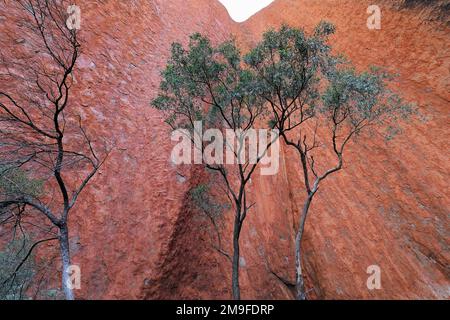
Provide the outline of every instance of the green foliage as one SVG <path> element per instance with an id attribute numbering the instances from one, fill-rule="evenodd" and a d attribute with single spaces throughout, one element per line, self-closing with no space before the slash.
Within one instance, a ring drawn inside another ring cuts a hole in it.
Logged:
<path id="1" fill-rule="evenodd" d="M 413 113 L 414 109 L 410 104 L 404 103 L 401 98 L 387 87 L 387 81 L 392 80 L 393 77 L 379 68 L 373 67 L 369 70 L 360 73 L 356 72 L 354 68 L 348 67 L 334 71 L 328 78 L 329 84 L 323 96 L 323 112 L 330 117 L 343 124 L 345 122 L 352 127 L 362 126 L 373 124 L 380 124 L 386 121 L 389 122 L 389 130 L 391 133 L 400 131 L 392 127 L 400 119 L 405 119 Z"/>
<path id="2" fill-rule="evenodd" d="M 312 34 L 307 34 L 302 30 L 284 25 L 277 30 L 272 29 L 263 34 L 263 39 L 243 57 L 234 41 L 228 41 L 214 47 L 208 39 L 199 34 L 192 35 L 187 50 L 179 43 L 172 44 L 172 54 L 164 71 L 158 97 L 152 102 L 153 106 L 165 113 L 169 124 L 174 128 L 187 128 L 192 130 L 194 121 L 203 121 L 206 127 L 220 128 L 225 123 L 227 127 L 234 129 L 248 128 L 254 124 L 255 118 L 268 115 L 264 120 L 269 126 L 286 132 L 313 118 L 322 125 L 342 129 L 346 126 L 347 131 L 357 134 L 368 125 L 385 124 L 392 127 L 398 124 L 398 120 L 414 113 L 414 108 L 389 89 L 388 83 L 394 79 L 390 74 L 374 67 L 366 71 L 358 72 L 344 58 L 332 54 L 328 42 L 329 38 L 335 31 L 335 27 L 327 22 L 320 22 Z M 396 129 L 390 132 L 400 132 Z"/>
<path id="3" fill-rule="evenodd" d="M 330 52 L 330 48 L 326 43 L 327 36 L 335 31 L 331 25 L 323 22 L 317 29 L 314 36 L 308 36 L 301 30 L 284 25 L 278 30 L 271 29 L 263 35 L 263 40 L 252 50 L 245 57 L 245 61 L 257 74 L 262 93 L 266 98 L 273 101 L 295 99 L 302 88 L 311 88 L 310 92 L 311 98 L 317 98 L 318 71 L 323 70 L 327 70 L 337 62 L 332 59 Z"/>
<path id="4" fill-rule="evenodd" d="M 32 253 L 25 262 L 15 274 L 16 267 L 22 262 L 29 250 L 30 243 L 29 239 L 24 238 L 22 239 L 13 241 L 7 244 L 0 252 L 0 300 L 18 300 L 27 299 L 26 294 L 27 289 L 29 288 L 36 271 L 36 267 L 34 261 L 34 256 Z"/>
<path id="5" fill-rule="evenodd" d="M 220 216 L 224 210 L 229 209 L 228 205 L 221 204 L 216 202 L 210 191 L 210 186 L 207 184 L 199 184 L 199 185 L 191 189 L 189 193 L 191 201 L 197 209 L 206 214 L 212 218 L 216 218 Z"/>
<path id="6" fill-rule="evenodd" d="M 25 171 L 19 168 L 9 167 L 0 167 L 0 194 L 3 196 L 7 196 L 28 195 L 34 197 L 38 197 L 42 194 L 43 186 L 43 182 L 44 181 L 30 178 Z"/>
<path id="7" fill-rule="evenodd" d="M 326 21 L 321 21 L 316 27 L 314 33 L 315 36 L 321 38 L 326 37 L 335 33 L 336 29 L 334 25 Z"/>
<path id="8" fill-rule="evenodd" d="M 334 26 L 326 22 L 322 22 L 316 28 L 313 35 L 308 35 L 302 30 L 283 25 L 279 30 L 272 29 L 264 33 L 262 41 L 244 57 L 245 62 L 257 79 L 258 94 L 265 100 L 271 114 L 270 127 L 275 127 L 281 131 L 286 130 L 286 120 L 292 128 L 303 122 L 305 118 L 314 116 L 320 101 L 320 87 L 321 79 L 332 71 L 341 59 L 331 55 L 331 49 L 327 42 L 328 36 L 334 33 Z"/>
<path id="9" fill-rule="evenodd" d="M 209 40 L 198 33 L 191 36 L 189 46 L 185 50 L 179 42 L 172 45 L 172 54 L 162 75 L 163 79 L 160 85 L 160 94 L 152 101 L 152 105 L 156 108 L 163 111 L 167 116 L 166 121 L 174 128 L 186 128 L 192 130 L 194 121 L 203 121 L 206 127 L 220 127 L 225 122 L 227 127 L 237 129 L 244 127 L 262 112 L 263 106 L 262 100 L 257 96 L 258 83 L 253 72 L 242 68 L 241 54 L 234 41 L 228 41 L 216 46 L 212 46 Z"/>
<path id="10" fill-rule="evenodd" d="M 350 63 L 340 56 L 332 55 L 328 41 L 328 37 L 335 32 L 335 26 L 326 22 L 321 22 L 315 29 L 312 35 L 307 35 L 304 31 L 284 25 L 278 30 L 270 30 L 264 34 L 261 42 L 245 56 L 245 62 L 256 75 L 257 87 L 261 89 L 259 93 L 266 101 L 271 113 L 269 126 L 274 126 L 282 131 L 288 131 L 313 118 L 321 126 L 336 127 L 337 131 L 357 134 L 368 125 L 386 123 L 391 127 L 397 124 L 399 119 L 404 119 L 413 113 L 414 109 L 388 88 L 388 83 L 395 78 L 379 68 L 373 67 L 360 73 L 356 72 Z M 400 130 L 390 130 L 391 134 Z"/>

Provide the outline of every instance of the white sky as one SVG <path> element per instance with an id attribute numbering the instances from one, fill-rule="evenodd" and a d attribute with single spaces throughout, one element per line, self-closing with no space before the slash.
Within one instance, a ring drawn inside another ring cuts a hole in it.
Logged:
<path id="1" fill-rule="evenodd" d="M 218 0 L 227 8 L 231 18 L 237 22 L 242 22 L 246 20 L 251 16 L 262 9 L 267 6 L 275 0 Z"/>

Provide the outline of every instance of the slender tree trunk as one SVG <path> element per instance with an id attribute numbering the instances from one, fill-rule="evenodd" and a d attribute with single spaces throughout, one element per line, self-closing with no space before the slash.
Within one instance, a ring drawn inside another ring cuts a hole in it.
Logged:
<path id="1" fill-rule="evenodd" d="M 313 198 L 315 193 L 308 194 L 308 196 L 303 208 L 302 213 L 299 224 L 299 227 L 297 231 L 295 243 L 296 270 L 296 300 L 306 300 L 306 293 L 303 274 L 302 269 L 302 257 L 301 244 L 303 236 L 305 224 L 308 212 Z"/>
<path id="2" fill-rule="evenodd" d="M 296 299 L 299 300 L 306 300 L 306 293 L 305 289 L 303 276 L 302 271 L 302 267 L 301 262 L 302 258 L 301 251 L 301 238 L 302 236 L 300 232 L 297 232 L 295 245 L 296 255 Z"/>
<path id="3" fill-rule="evenodd" d="M 69 239 L 68 232 L 68 228 L 65 223 L 60 229 L 60 234 L 59 238 L 60 246 L 62 261 L 62 287 L 67 301 L 68 300 L 74 300 L 74 294 L 71 285 L 69 272 L 69 268 L 71 264 L 70 260 Z"/>
<path id="4" fill-rule="evenodd" d="M 240 249 L 239 244 L 239 240 L 241 227 L 240 214 L 240 208 L 236 213 L 235 218 L 233 234 L 233 248 L 232 271 L 232 292 L 234 300 L 240 300 L 239 272 Z"/>

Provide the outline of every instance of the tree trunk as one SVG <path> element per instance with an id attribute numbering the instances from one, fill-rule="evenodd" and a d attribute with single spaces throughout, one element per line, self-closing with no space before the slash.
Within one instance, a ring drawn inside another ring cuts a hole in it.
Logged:
<path id="1" fill-rule="evenodd" d="M 306 300 L 306 293 L 302 271 L 302 267 L 301 260 L 302 259 L 301 252 L 301 240 L 302 236 L 300 232 L 297 232 L 295 245 L 296 255 L 296 299 L 299 300 Z"/>
<path id="2" fill-rule="evenodd" d="M 68 229 L 67 225 L 63 225 L 60 229 L 60 234 L 59 238 L 61 254 L 62 262 L 62 287 L 67 301 L 68 300 L 74 300 L 74 296 L 70 278 L 69 269 L 71 264 L 70 259 L 69 240 L 68 233 Z"/>
<path id="3" fill-rule="evenodd" d="M 306 300 L 306 293 L 303 275 L 302 268 L 302 259 L 301 244 L 303 236 L 305 224 L 310 205 L 314 196 L 314 193 L 311 193 L 308 197 L 305 203 L 303 208 L 298 230 L 297 231 L 295 242 L 295 247 L 296 269 L 296 300 Z"/>
<path id="4" fill-rule="evenodd" d="M 232 292 L 234 300 L 240 300 L 239 274 L 239 267 L 240 253 L 239 240 L 241 227 L 240 214 L 236 213 L 233 234 L 233 249 L 232 272 Z"/>

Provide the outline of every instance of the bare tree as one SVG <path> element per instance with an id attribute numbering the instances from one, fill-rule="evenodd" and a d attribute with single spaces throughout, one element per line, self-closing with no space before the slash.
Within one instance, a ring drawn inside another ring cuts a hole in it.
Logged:
<path id="1" fill-rule="evenodd" d="M 71 262 L 69 239 L 69 214 L 74 207 L 79 196 L 95 175 L 106 158 L 106 151 L 103 158 L 96 153 L 93 140 L 88 135 L 70 97 L 73 83 L 75 67 L 80 54 L 80 46 L 77 29 L 70 29 L 67 23 L 69 17 L 67 13 L 68 3 L 63 0 L 22 0 L 0 4 L 2 11 L 10 13 L 14 28 L 12 32 L 2 34 L 2 43 L 14 43 L 9 47 L 0 47 L 0 165 L 2 178 L 6 179 L 19 170 L 23 171 L 30 177 L 43 181 L 43 192 L 36 194 L 10 180 L 12 188 L 0 188 L 0 213 L 7 222 L 12 216 L 13 212 L 19 212 L 19 218 L 26 212 L 32 212 L 45 218 L 57 232 L 57 236 L 37 242 L 32 248 L 45 241 L 57 239 L 59 243 L 62 262 L 62 285 L 66 299 L 74 299 L 74 295 L 69 283 L 69 269 Z M 21 211 L 13 211 L 15 207 L 24 209 Z"/>
<path id="2" fill-rule="evenodd" d="M 201 152 L 202 162 L 207 169 L 217 173 L 221 176 L 231 202 L 234 206 L 232 270 L 232 294 L 234 299 L 240 299 L 239 275 L 240 253 L 240 237 L 243 224 L 249 211 L 256 203 L 249 203 L 247 192 L 247 187 L 257 166 L 278 136 L 273 139 L 267 139 L 267 143 L 259 146 L 257 156 L 252 159 L 246 156 L 246 143 L 250 135 L 250 131 L 255 129 L 264 112 L 264 101 L 256 95 L 255 79 L 252 73 L 242 68 L 241 55 L 233 41 L 228 41 L 216 47 L 212 47 L 209 40 L 199 34 L 193 34 L 187 51 L 178 43 L 172 44 L 172 54 L 162 75 L 163 79 L 159 96 L 153 101 L 153 105 L 167 115 L 167 121 L 173 129 L 186 129 L 196 149 Z M 221 161 L 210 162 L 204 152 L 212 142 L 204 140 L 199 132 L 203 129 L 211 129 L 230 130 L 234 133 L 236 144 L 232 146 L 228 140 L 225 148 L 221 149 L 215 148 L 215 154 L 210 154 L 214 158 L 220 157 Z M 227 164 L 222 157 L 226 150 L 231 151 L 234 159 L 234 164 Z M 196 121 L 201 121 L 203 127 L 199 130 L 196 125 Z"/>

